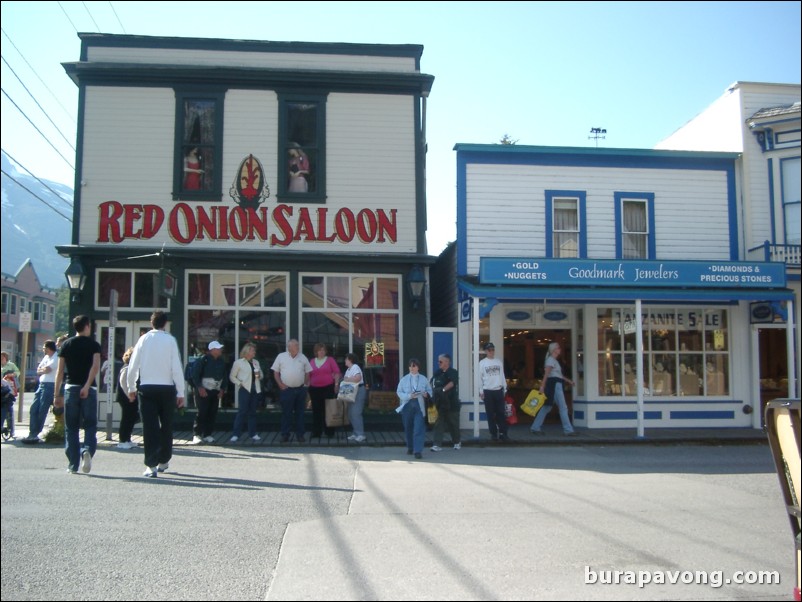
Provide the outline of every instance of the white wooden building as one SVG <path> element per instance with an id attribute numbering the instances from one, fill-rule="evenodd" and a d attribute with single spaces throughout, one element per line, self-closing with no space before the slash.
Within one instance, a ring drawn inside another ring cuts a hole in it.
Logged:
<path id="1" fill-rule="evenodd" d="M 311 358 L 313 344 L 323 342 L 340 362 L 349 351 L 364 358 L 366 347 L 376 341 L 384 352 L 366 374 L 373 392 L 394 391 L 406 357 L 425 354 L 426 301 L 409 289 L 410 282 L 422 285 L 431 258 L 426 252 L 425 131 L 426 100 L 435 78 L 420 71 L 421 45 L 335 44 L 81 34 L 81 58 L 63 66 L 80 89 L 73 244 L 58 249 L 86 274 L 87 284 L 70 311 L 97 317 L 104 345 L 108 337 L 112 290 L 118 291 L 116 354 L 135 342 L 154 308 L 170 310 L 171 328 L 187 357 L 203 350 L 213 338 L 224 344 L 226 359 L 233 362 L 245 342 L 257 343 L 259 360 L 268 367 L 289 338 L 297 338 Z"/>
<path id="2" fill-rule="evenodd" d="M 518 403 L 539 383 L 549 341 L 562 343 L 564 370 L 577 384 L 568 395 L 574 424 L 590 428 L 715 427 L 753 426 L 760 403 L 752 398 L 753 380 L 750 347 L 750 308 L 752 303 L 791 300 L 783 265 L 745 259 L 739 216 L 738 152 L 714 152 L 457 144 L 457 221 L 456 267 L 460 292 L 459 363 L 464 426 L 478 428 L 481 412 L 474 370 L 486 341 L 496 344 L 496 357 L 504 361 L 509 391 Z"/>

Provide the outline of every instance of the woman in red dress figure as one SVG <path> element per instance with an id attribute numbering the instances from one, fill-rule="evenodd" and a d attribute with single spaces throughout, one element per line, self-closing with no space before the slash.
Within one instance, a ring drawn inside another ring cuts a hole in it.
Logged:
<path id="1" fill-rule="evenodd" d="M 201 163 L 197 147 L 192 147 L 188 152 L 184 160 L 184 190 L 201 190 L 201 178 L 204 171 L 201 167 Z"/>

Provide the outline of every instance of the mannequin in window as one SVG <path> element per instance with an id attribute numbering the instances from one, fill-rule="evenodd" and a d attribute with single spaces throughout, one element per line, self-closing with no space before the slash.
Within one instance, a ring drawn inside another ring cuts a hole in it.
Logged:
<path id="1" fill-rule="evenodd" d="M 672 395 L 673 390 L 672 383 L 672 379 L 670 374 L 664 370 L 664 366 L 661 361 L 657 361 L 654 366 L 653 383 L 654 391 L 652 392 L 656 395 Z"/>
<path id="2" fill-rule="evenodd" d="M 304 193 L 308 192 L 309 186 L 307 178 L 310 172 L 310 163 L 307 155 L 297 143 L 291 142 L 288 152 L 289 156 L 288 161 L 288 192 Z"/>
<path id="3" fill-rule="evenodd" d="M 624 375 L 625 395 L 633 395 L 637 394 L 637 385 L 635 372 L 632 367 L 628 362 L 624 367 Z"/>
<path id="4" fill-rule="evenodd" d="M 685 363 L 680 363 L 679 368 L 679 372 L 680 390 L 682 395 L 699 395 L 700 391 L 699 382 L 699 378 L 694 374 L 693 369 L 688 367 Z"/>
<path id="5" fill-rule="evenodd" d="M 204 171 L 201 167 L 201 160 L 198 147 L 192 147 L 188 150 L 184 160 L 184 190 L 201 190 L 202 175 Z"/>
<path id="6" fill-rule="evenodd" d="M 716 370 L 714 363 L 711 360 L 706 363 L 705 375 L 707 392 L 707 395 L 724 395 L 724 376 L 722 372 Z"/>

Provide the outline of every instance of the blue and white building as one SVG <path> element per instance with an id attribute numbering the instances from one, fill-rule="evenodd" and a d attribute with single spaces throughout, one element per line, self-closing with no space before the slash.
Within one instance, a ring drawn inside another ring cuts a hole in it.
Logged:
<path id="1" fill-rule="evenodd" d="M 466 401 L 462 427 L 479 427 L 473 416 L 481 415 L 475 371 L 484 343 L 491 340 L 504 364 L 510 393 L 518 402 L 540 381 L 548 342 L 556 339 L 563 347 L 564 370 L 577 384 L 569 394 L 574 424 L 590 428 L 739 427 L 759 425 L 759 401 L 753 394 L 757 387 L 751 316 L 757 302 L 762 307 L 794 306 L 785 265 L 749 255 L 743 235 L 739 152 L 720 152 L 457 144 L 457 240 L 454 251 L 459 295 L 457 306 L 461 398 Z"/>

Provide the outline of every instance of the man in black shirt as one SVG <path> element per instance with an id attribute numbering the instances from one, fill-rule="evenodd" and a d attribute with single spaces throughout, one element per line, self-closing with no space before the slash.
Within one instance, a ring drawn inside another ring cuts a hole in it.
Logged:
<path id="1" fill-rule="evenodd" d="M 68 459 L 68 473 L 76 474 L 80 465 L 81 472 L 89 473 L 92 466 L 92 459 L 97 448 L 97 390 L 95 380 L 100 368 L 101 345 L 91 337 L 91 321 L 88 316 L 80 315 L 73 318 L 73 325 L 76 335 L 64 342 L 59 351 L 59 356 L 55 387 L 54 408 L 64 407 L 65 419 L 66 454 Z M 79 430 L 82 424 L 84 429 L 84 442 L 81 446 Z M 63 394 L 61 387 L 64 383 Z"/>

